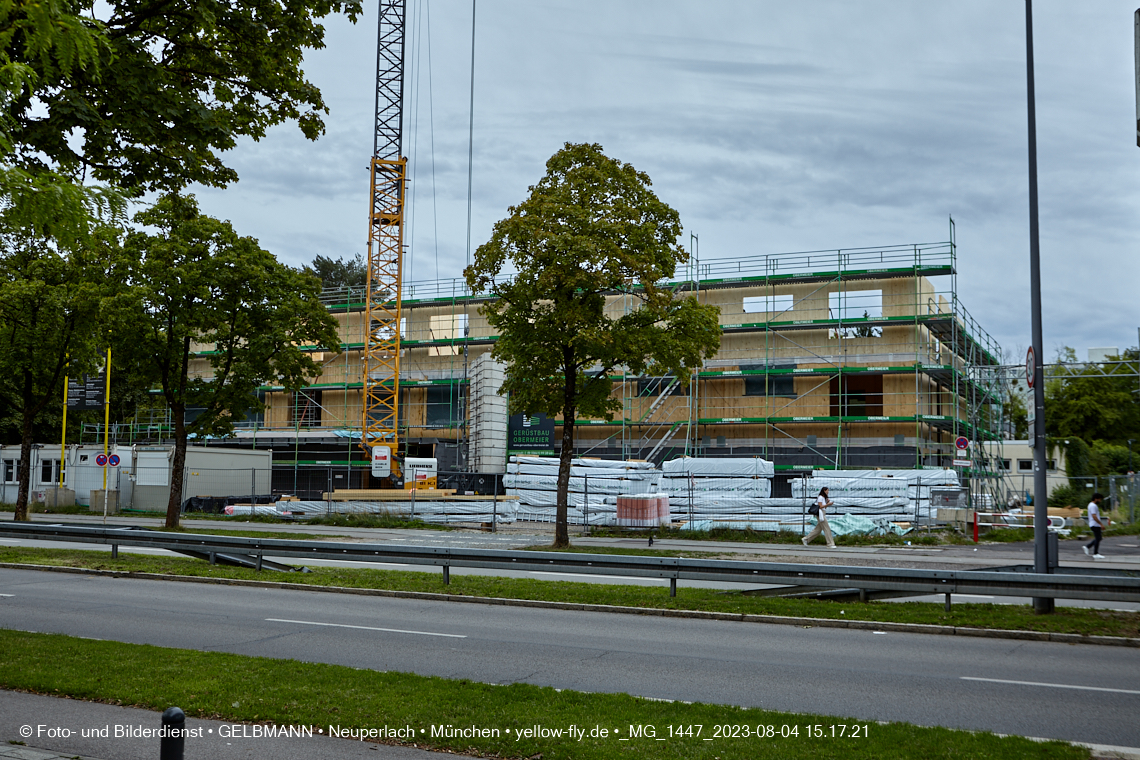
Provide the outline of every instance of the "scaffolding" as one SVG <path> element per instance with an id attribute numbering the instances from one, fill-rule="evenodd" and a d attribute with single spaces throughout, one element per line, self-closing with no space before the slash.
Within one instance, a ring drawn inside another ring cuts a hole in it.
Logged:
<path id="1" fill-rule="evenodd" d="M 774 254 L 728 259 L 692 257 L 665 286 L 678 295 L 721 307 L 722 347 L 685 385 L 670 377 L 636 377 L 627 371 L 614 372 L 614 394 L 624 413 L 613 421 L 580 419 L 575 455 L 659 461 L 677 456 L 764 456 L 789 475 L 802 470 L 886 467 L 941 468 L 969 459 L 961 469 L 976 503 L 1002 502 L 1000 441 L 1009 381 L 999 347 L 962 305 L 957 294 L 957 252 L 952 225 L 950 240 L 934 243 Z M 398 431 L 403 454 L 432 456 L 429 446 L 456 446 L 464 438 L 466 389 L 465 348 L 472 361 L 491 348 L 497 338 L 476 307 L 488 297 L 471 295 L 463 278 L 401 283 Z M 323 430 L 359 440 L 363 410 L 362 365 L 368 322 L 363 288 L 325 289 L 321 300 L 340 323 L 341 350 L 313 352 L 324 373 L 295 398 L 279 387 L 264 387 L 266 412 L 237 426 L 243 435 Z M 606 307 L 615 318 L 635 307 L 635 293 L 612 293 Z M 137 429 L 161 433 L 164 420 L 140 420 Z M 962 437 L 972 445 L 958 452 L 954 440 Z"/>

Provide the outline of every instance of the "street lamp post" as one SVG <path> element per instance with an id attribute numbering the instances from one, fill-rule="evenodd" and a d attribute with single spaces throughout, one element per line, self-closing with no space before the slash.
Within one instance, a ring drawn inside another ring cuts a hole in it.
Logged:
<path id="1" fill-rule="evenodd" d="M 1035 416 L 1031 439 L 1034 450 L 1034 573 L 1049 573 L 1048 542 L 1048 527 L 1044 398 L 1042 317 L 1041 312 L 1040 259 L 1038 207 L 1037 165 L 1032 17 L 1032 0 L 1026 0 L 1027 110 L 1028 116 L 1029 203 L 1032 348 L 1032 367 L 1027 367 L 1032 373 Z M 1054 600 L 1048 596 L 1033 599 L 1034 611 L 1040 615 L 1054 612 Z"/>

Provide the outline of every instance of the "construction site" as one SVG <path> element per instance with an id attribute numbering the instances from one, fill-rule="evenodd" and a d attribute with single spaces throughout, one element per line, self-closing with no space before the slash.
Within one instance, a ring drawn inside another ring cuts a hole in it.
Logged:
<path id="1" fill-rule="evenodd" d="M 947 240 L 933 243 L 789 253 L 727 251 L 702 259 L 696 250 L 664 287 L 720 309 L 721 347 L 685 384 L 672 377 L 614 375 L 613 395 L 623 410 L 615 419 L 577 419 L 574 457 L 658 464 L 681 457 L 759 457 L 773 464 L 772 497 L 791 496 L 791 482 L 809 471 L 956 469 L 975 503 L 1001 503 L 1002 377 L 1000 348 L 958 300 L 955 230 L 951 220 Z M 339 322 L 340 347 L 312 347 L 311 355 L 323 372 L 298 393 L 267 385 L 259 391 L 265 410 L 236 423 L 234 439 L 204 444 L 272 450 L 274 491 L 315 495 L 339 487 L 356 489 L 402 484 L 397 464 L 409 458 L 434 458 L 439 474 L 494 475 L 505 474 L 511 455 L 557 455 L 561 421 L 508 412 L 508 400 L 498 394 L 507 369 L 489 356 L 497 338 L 479 310 L 489 296 L 470 293 L 463 278 L 405 282 L 406 159 L 404 155 L 405 6 L 400 0 L 382 0 L 380 7 L 366 286 L 324 290 L 321 300 Z M 149 408 L 109 432 L 94 424 L 84 428 L 84 444 L 103 436 L 124 447 L 165 442 L 172 428 L 166 412 Z M 636 307 L 634 293 L 613 292 L 607 296 L 607 313 L 616 317 Z M 544 443 L 518 446 L 516 427 L 544 426 Z M 372 462 L 380 451 L 397 469 L 378 471 Z M 459 479 L 457 490 L 477 490 L 488 482 Z M 195 372 L 208 377 L 210 362 L 202 355 Z"/>

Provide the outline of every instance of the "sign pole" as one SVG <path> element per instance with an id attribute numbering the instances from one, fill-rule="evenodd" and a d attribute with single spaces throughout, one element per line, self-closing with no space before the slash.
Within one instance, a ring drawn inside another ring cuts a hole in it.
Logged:
<path id="1" fill-rule="evenodd" d="M 111 368 L 111 350 L 109 346 L 107 350 L 106 367 L 104 409 L 105 414 L 104 425 L 104 432 L 103 453 L 105 457 L 108 453 L 109 411 L 110 386 Z M 107 476 L 106 468 L 104 466 L 103 473 L 103 481 L 104 499 L 106 500 Z M 106 501 L 105 502 L 105 513 L 106 511 Z"/>
<path id="2" fill-rule="evenodd" d="M 65 373 L 63 384 L 63 404 L 61 434 L 61 455 L 59 469 L 59 480 L 56 503 L 59 504 L 59 491 L 63 489 L 64 485 L 64 468 L 66 444 L 66 433 L 69 379 L 68 375 Z M 69 354 L 67 354 L 65 360 L 69 365 Z"/>
<path id="3" fill-rule="evenodd" d="M 1037 166 L 1034 63 L 1032 24 L 1032 0 L 1026 0 L 1027 110 L 1028 120 L 1029 203 L 1032 344 L 1034 424 L 1031 433 L 1031 440 L 1034 450 L 1034 572 L 1044 574 L 1050 573 L 1048 557 L 1048 527 L 1044 398 L 1043 368 L 1042 363 L 1043 349 L 1041 298 Z M 1051 614 L 1054 610 L 1054 600 L 1049 597 L 1033 598 L 1034 611 L 1039 614 Z"/>

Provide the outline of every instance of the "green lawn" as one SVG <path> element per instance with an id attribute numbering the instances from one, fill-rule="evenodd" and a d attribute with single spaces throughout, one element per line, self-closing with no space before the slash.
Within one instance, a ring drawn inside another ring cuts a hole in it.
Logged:
<path id="1" fill-rule="evenodd" d="M 621 757 L 726 760 L 768 758 L 912 759 L 1089 760 L 1089 751 L 1059 742 L 1039 743 L 1020 738 L 894 723 L 882 724 L 833 716 L 785 713 L 727 706 L 652 701 L 622 694 L 583 693 L 521 684 L 499 685 L 203 651 L 173 649 L 0 629 L 0 651 L 4 651 L 0 688 L 161 710 L 177 704 L 190 716 L 235 722 L 311 726 L 314 734 L 321 731 L 411 726 L 419 745 L 479 756 L 552 760 L 608 760 Z M 433 727 L 449 726 L 491 729 L 498 735 L 475 738 L 431 737 Z M 536 726 L 563 731 L 562 737 L 519 738 L 516 733 Z M 761 732 L 761 736 L 716 738 L 727 727 L 730 734 Z M 581 738 L 565 735 L 570 725 L 587 730 Z M 630 738 L 631 727 L 641 727 L 642 738 Z M 591 729 L 610 731 L 608 736 L 590 736 Z M 190 740 L 188 745 L 206 747 L 208 740 Z"/>
<path id="2" fill-rule="evenodd" d="M 441 572 L 420 572 L 328 567 L 317 567 L 307 574 L 266 572 L 210 565 L 200 560 L 121 553 L 116 560 L 104 552 L 0 546 L 0 562 L 63 566 L 122 571 L 270 581 L 325 586 L 450 594 L 455 595 L 663 609 L 711 611 L 727 613 L 942 625 L 1096 635 L 1140 637 L 1140 613 L 1061 607 L 1052 615 L 1035 615 L 1028 601 L 1025 605 L 954 604 L 948 614 L 942 604 L 913 602 L 901 603 L 875 602 L 866 604 L 750 596 L 735 592 L 690 588 L 680 585 L 675 599 L 668 596 L 668 588 L 452 574 L 450 585 L 443 585 Z"/>

